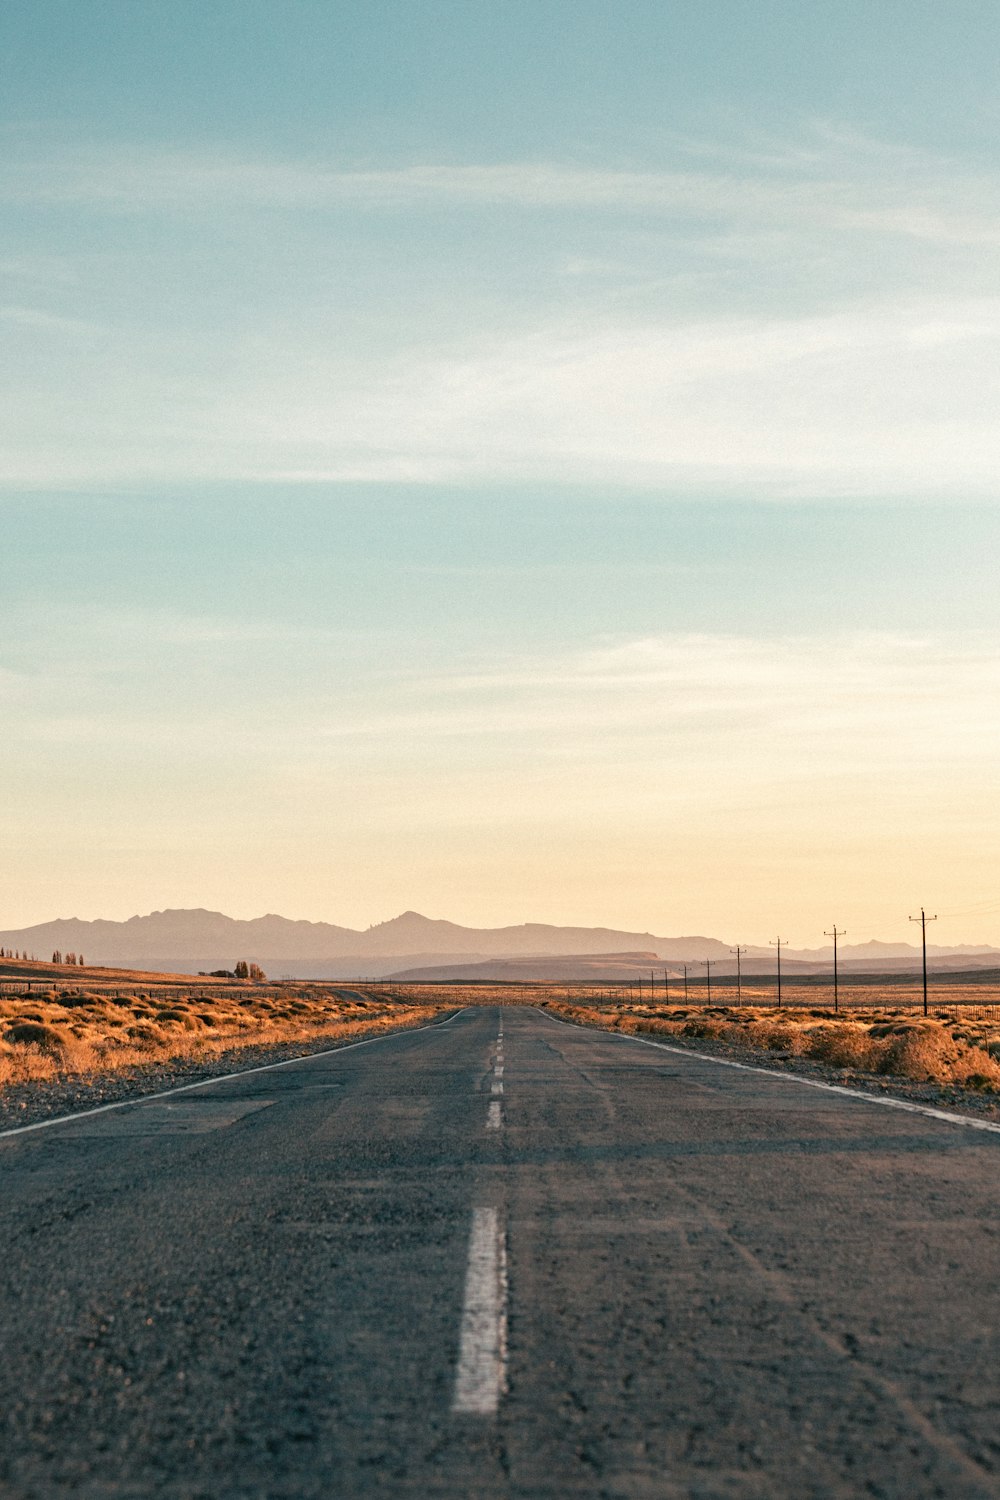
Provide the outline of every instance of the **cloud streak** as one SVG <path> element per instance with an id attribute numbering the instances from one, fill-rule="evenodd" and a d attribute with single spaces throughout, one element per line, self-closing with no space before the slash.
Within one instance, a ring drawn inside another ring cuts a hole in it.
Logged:
<path id="1" fill-rule="evenodd" d="M 0 172 L 0 198 L 9 202 L 87 205 L 133 212 L 193 210 L 217 212 L 243 206 L 304 211 L 350 205 L 410 212 L 421 207 L 565 209 L 721 220 L 728 223 L 777 224 L 789 229 L 861 230 L 950 243 L 990 246 L 1000 241 L 1000 196 L 995 179 L 937 156 L 844 135 L 832 151 L 828 138 L 822 151 L 777 153 L 768 160 L 723 147 L 715 149 L 716 171 L 692 167 L 690 147 L 664 170 L 613 169 L 546 160 L 491 163 L 412 163 L 396 167 L 357 169 L 322 160 L 255 157 L 222 148 L 183 150 L 86 145 L 10 156 Z"/>
<path id="2" fill-rule="evenodd" d="M 1000 302 L 995 293 L 995 248 L 1000 239 L 1000 190 L 943 159 L 825 131 L 760 161 L 677 146 L 670 169 L 634 171 L 550 163 L 418 164 L 360 171 L 316 160 L 274 161 L 216 151 L 79 147 L 10 155 L 0 171 L 0 200 L 77 219 L 113 219 L 124 255 L 84 256 L 62 288 L 0 310 L 12 341 L 0 483 L 27 485 L 238 478 L 298 482 L 493 482 L 499 479 L 611 483 L 758 496 L 923 495 L 994 497 L 1000 458 L 996 413 L 1000 363 Z M 135 286 L 118 289 L 116 271 L 139 263 L 127 253 L 135 215 L 162 214 L 163 245 Z M 254 261 L 259 235 L 270 244 L 277 210 L 284 249 L 274 260 Z M 496 209 L 487 247 L 465 224 Z M 181 278 L 185 327 L 170 321 Z M 522 270 L 498 280 L 497 262 Z"/>

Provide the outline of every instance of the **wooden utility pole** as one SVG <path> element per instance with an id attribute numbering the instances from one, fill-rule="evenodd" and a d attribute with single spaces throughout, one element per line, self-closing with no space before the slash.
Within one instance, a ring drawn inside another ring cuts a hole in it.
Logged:
<path id="1" fill-rule="evenodd" d="M 782 1004 L 782 982 L 781 959 L 781 950 L 783 943 L 787 946 L 787 941 L 779 937 L 768 945 L 777 947 L 777 1006 L 780 1008 Z"/>
<path id="2" fill-rule="evenodd" d="M 834 987 L 834 1008 L 836 1014 L 839 1009 L 839 987 L 838 964 L 838 937 L 845 935 L 845 930 L 839 929 L 835 923 L 833 929 L 823 934 L 833 938 L 833 965 Z"/>
<path id="3" fill-rule="evenodd" d="M 923 995 L 923 1015 L 928 1015 L 928 982 L 926 936 L 926 923 L 937 919 L 937 915 L 927 917 L 922 906 L 919 917 L 909 917 L 910 922 L 917 922 L 921 923 L 922 943 L 922 973 Z"/>
<path id="4" fill-rule="evenodd" d="M 731 952 L 735 954 L 737 965 L 738 997 L 738 1004 L 742 1004 L 741 958 L 742 954 L 747 953 L 747 947 L 738 945 Z"/>

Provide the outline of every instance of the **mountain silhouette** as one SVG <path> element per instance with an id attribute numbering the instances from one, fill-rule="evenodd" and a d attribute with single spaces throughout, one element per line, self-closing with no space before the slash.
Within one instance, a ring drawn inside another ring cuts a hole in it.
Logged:
<path id="1" fill-rule="evenodd" d="M 163 910 L 121 921 L 63 918 L 22 929 L 0 931 L 0 946 L 48 958 L 54 950 L 82 953 L 88 963 L 192 973 L 231 965 L 240 958 L 259 963 L 271 977 L 323 978 L 376 977 L 406 971 L 448 968 L 451 978 L 489 961 L 516 960 L 518 972 L 527 973 L 522 960 L 539 959 L 539 974 L 555 972 L 549 960 L 562 958 L 575 963 L 603 955 L 637 968 L 658 962 L 699 964 L 708 958 L 726 972 L 734 943 L 702 935 L 672 937 L 608 928 L 527 923 L 496 928 L 471 928 L 409 910 L 363 930 L 329 923 L 290 919 L 273 913 L 249 920 L 234 919 L 222 913 L 198 908 Z M 920 950 L 912 945 L 872 941 L 839 949 L 845 966 L 895 967 L 912 962 Z M 929 954 L 981 963 L 1000 961 L 1000 950 L 984 945 L 961 945 L 949 948 L 928 946 Z M 790 964 L 821 965 L 829 961 L 830 948 L 782 951 Z M 747 962 L 768 970 L 775 960 L 772 948 L 750 946 Z"/>

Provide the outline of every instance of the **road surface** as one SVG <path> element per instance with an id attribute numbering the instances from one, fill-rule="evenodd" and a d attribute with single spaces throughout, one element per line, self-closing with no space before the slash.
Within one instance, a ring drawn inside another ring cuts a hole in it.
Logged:
<path id="1" fill-rule="evenodd" d="M 698 1498 L 1000 1497 L 998 1135 L 560 1023 L 531 1009 L 463 1010 L 446 1023 L 0 1140 L 0 1327 L 0 1495 L 18 1500 L 163 1496 L 178 1500 L 341 1500 L 341 1496 Z"/>

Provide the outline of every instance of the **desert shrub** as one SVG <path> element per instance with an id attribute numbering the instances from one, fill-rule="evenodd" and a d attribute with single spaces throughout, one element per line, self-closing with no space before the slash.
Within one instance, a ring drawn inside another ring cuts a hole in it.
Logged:
<path id="1" fill-rule="evenodd" d="M 682 1032 L 682 1023 L 667 1018 L 651 1017 L 637 1024 L 634 1030 L 652 1035 L 669 1036 L 676 1036 Z"/>
<path id="2" fill-rule="evenodd" d="M 809 1036 L 807 1055 L 815 1059 L 838 1067 L 855 1068 L 865 1068 L 871 1065 L 874 1055 L 872 1041 L 868 1032 L 860 1026 L 845 1023 L 827 1025 L 812 1031 Z"/>
<path id="3" fill-rule="evenodd" d="M 687 1021 L 682 1028 L 682 1035 L 711 1039 L 717 1039 L 721 1037 L 726 1028 L 723 1022 L 707 1018 L 703 1020 L 695 1019 Z"/>
<path id="4" fill-rule="evenodd" d="M 794 1052 L 797 1048 L 794 1028 L 786 1022 L 768 1019 L 757 1019 L 746 1025 L 741 1025 L 737 1028 L 739 1039 L 745 1044 L 768 1050 Z"/>
<path id="5" fill-rule="evenodd" d="M 10 1043 L 33 1046 L 50 1053 L 61 1051 L 66 1043 L 62 1034 L 52 1026 L 31 1020 L 22 1020 L 9 1025 L 5 1034 L 5 1040 Z"/>
<path id="6" fill-rule="evenodd" d="M 155 1045 L 161 1045 L 166 1039 L 166 1033 L 152 1022 L 142 1022 L 127 1028 L 127 1034 L 136 1044 Z"/>
<path id="7" fill-rule="evenodd" d="M 786 1036 L 785 1046 L 789 1054 L 796 1056 L 804 1056 L 808 1055 L 812 1042 L 812 1038 L 816 1028 L 796 1027 L 790 1027 Z"/>
<path id="8" fill-rule="evenodd" d="M 155 1020 L 157 1024 L 170 1023 L 178 1024 L 187 1030 L 195 1030 L 199 1028 L 199 1021 L 187 1011 L 172 1007 L 158 1009 L 155 1014 Z"/>
<path id="9" fill-rule="evenodd" d="M 917 1080 L 943 1080 L 951 1077 L 953 1068 L 963 1048 L 940 1026 L 932 1023 L 925 1026 L 899 1026 L 881 1039 L 875 1061 L 877 1071 Z"/>
<path id="10" fill-rule="evenodd" d="M 951 1079 L 964 1086 L 979 1088 L 1000 1089 L 1000 1064 L 988 1053 L 979 1048 L 961 1048 L 951 1068 Z"/>

